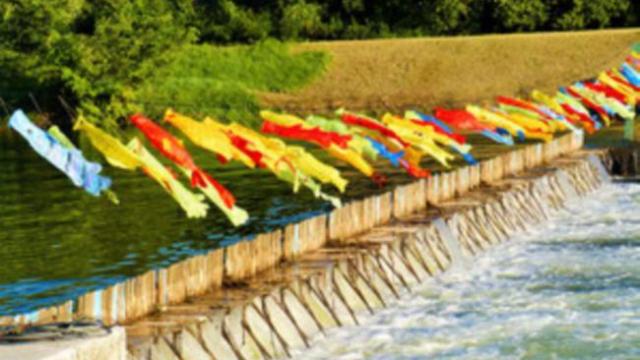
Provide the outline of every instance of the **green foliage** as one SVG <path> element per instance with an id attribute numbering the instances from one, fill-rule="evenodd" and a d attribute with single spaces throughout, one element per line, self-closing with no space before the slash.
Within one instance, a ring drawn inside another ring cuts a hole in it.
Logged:
<path id="1" fill-rule="evenodd" d="M 639 26 L 640 5 L 630 0 L 394 0 L 382 1 L 360 0 L 286 0 L 266 1 L 244 0 L 2 0 L 0 5 L 0 96 L 12 107 L 24 106 L 29 111 L 35 111 L 28 95 L 32 93 L 50 118 L 57 119 L 65 115 L 56 97 L 61 94 L 92 121 L 111 124 L 136 110 L 150 110 L 158 114 L 163 105 L 151 105 L 152 102 L 188 103 L 190 107 L 212 108 L 218 116 L 238 120 L 253 113 L 257 107 L 255 91 L 279 91 L 303 85 L 326 63 L 326 58 L 316 53 L 289 55 L 284 45 L 264 41 L 272 37 L 281 40 L 352 39 L 383 37 L 464 34 L 495 32 L 585 29 L 618 26 Z M 259 43 L 254 47 L 215 48 L 196 44 Z"/>
<path id="2" fill-rule="evenodd" d="M 629 0 L 552 0 L 550 6 L 551 14 L 555 15 L 555 20 L 551 22 L 553 28 L 564 30 L 595 28 L 604 28 L 616 24 L 624 24 L 624 17 L 628 15 L 628 11 L 631 5 Z"/>
<path id="3" fill-rule="evenodd" d="M 290 39 L 297 39 L 301 37 L 309 38 L 318 37 L 324 33 L 324 25 L 321 18 L 322 12 L 322 6 L 314 3 L 308 3 L 304 0 L 299 0 L 291 4 L 286 5 L 282 11 L 283 15 L 280 24 L 281 35 L 285 38 Z"/>
<path id="4" fill-rule="evenodd" d="M 208 11 L 212 7 L 201 5 L 211 3 L 233 3 L 234 12 L 246 15 L 248 23 L 257 26 L 256 18 L 260 18 L 263 32 L 259 38 L 257 32 L 253 32 L 252 41 L 272 36 L 283 40 L 300 39 L 349 39 L 402 36 L 444 35 L 498 32 L 592 29 L 613 26 L 639 26 L 640 17 L 638 13 L 640 6 L 628 0 L 444 0 L 418 1 L 397 0 L 379 1 L 355 0 L 282 0 L 266 2 L 247 0 L 226 0 L 220 1 L 201 1 L 196 3 L 201 19 L 217 19 L 215 11 Z M 232 35 L 215 37 L 215 41 L 234 42 L 246 42 L 246 36 L 237 36 Z M 210 29 L 206 26 L 200 30 L 206 34 Z M 217 21 L 219 25 L 226 23 Z"/>
<path id="5" fill-rule="evenodd" d="M 242 7 L 237 5 L 231 0 L 222 0 L 213 2 L 203 2 L 200 6 L 203 16 L 199 17 L 200 40 L 207 42 L 233 42 L 252 43 L 268 37 L 272 28 L 268 12 L 257 13 L 251 9 Z"/>
<path id="6" fill-rule="evenodd" d="M 218 47 L 206 45 L 194 45 L 186 46 L 172 55 L 169 63 L 161 68 L 139 86 L 133 97 L 133 102 L 138 105 L 138 109 L 156 117 L 161 116 L 166 107 L 172 107 L 178 111 L 196 116 L 211 115 L 227 121 L 234 121 L 250 125 L 258 121 L 257 114 L 259 107 L 255 92 L 260 91 L 269 91 L 276 92 L 294 89 L 307 83 L 324 69 L 328 61 L 327 55 L 319 52 L 305 52 L 291 55 L 286 45 L 272 40 L 259 43 L 253 46 Z"/>
<path id="7" fill-rule="evenodd" d="M 495 15 L 503 29 L 511 31 L 532 31 L 537 29 L 548 21 L 549 16 L 547 6 L 543 0 L 495 0 Z"/>
<path id="8" fill-rule="evenodd" d="M 3 97 L 25 99 L 25 93 L 33 91 L 45 102 L 53 107 L 58 93 L 69 94 L 83 112 L 92 120 L 113 123 L 105 120 L 123 116 L 128 112 L 126 101 L 133 88 L 149 70 L 157 67 L 163 63 L 163 53 L 195 40 L 195 30 L 186 25 L 194 15 L 189 0 L 97 0 L 93 1 L 75 0 L 10 0 L 0 5 L 3 21 L 0 31 L 0 61 L 3 69 L 9 69 L 21 79 L 17 88 L 10 79 L 4 79 L 0 87 Z"/>

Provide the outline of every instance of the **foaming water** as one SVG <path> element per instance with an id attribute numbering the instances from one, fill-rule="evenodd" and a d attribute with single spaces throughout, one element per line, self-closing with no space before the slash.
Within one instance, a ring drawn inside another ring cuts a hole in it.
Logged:
<path id="1" fill-rule="evenodd" d="M 413 359 L 432 358 L 443 359 L 640 359 L 640 239 L 640 184 L 608 184 L 585 199 L 574 199 L 565 210 L 555 213 L 552 221 L 538 226 L 504 244 L 495 247 L 474 259 L 469 266 L 456 268 L 425 284 L 396 304 L 367 319 L 360 328 L 348 327 L 333 330 L 309 350 L 302 350 L 296 355 L 297 359 Z"/>

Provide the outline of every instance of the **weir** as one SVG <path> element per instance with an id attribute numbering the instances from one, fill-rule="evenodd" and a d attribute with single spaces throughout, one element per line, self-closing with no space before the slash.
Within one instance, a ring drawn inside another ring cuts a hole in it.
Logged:
<path id="1" fill-rule="evenodd" d="M 190 259 L 161 270 L 148 273 L 111 288 L 86 295 L 74 302 L 24 316 L 0 319 L 0 324 L 35 324 L 84 318 L 99 320 L 108 325 L 123 326 L 127 335 L 111 358 L 120 359 L 126 351 L 128 359 L 276 359 L 290 356 L 295 349 L 308 347 L 331 328 L 362 323 L 364 317 L 393 304 L 416 286 L 459 263 L 471 262 L 473 256 L 509 239 L 513 235 L 551 218 L 569 200 L 587 195 L 609 179 L 600 159 L 606 159 L 606 153 L 582 151 L 582 134 L 567 134 L 547 144 L 535 144 L 468 167 L 396 188 L 392 192 L 349 203 L 325 216 L 319 216 L 268 234 Z M 12 346 L 0 346 L 0 355 L 12 350 Z"/>

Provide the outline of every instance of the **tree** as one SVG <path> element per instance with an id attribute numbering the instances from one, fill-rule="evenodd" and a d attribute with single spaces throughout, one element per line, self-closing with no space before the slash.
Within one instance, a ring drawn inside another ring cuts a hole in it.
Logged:
<path id="1" fill-rule="evenodd" d="M 548 0 L 549 16 L 551 22 L 550 27 L 554 29 L 565 30 L 574 30 L 592 28 L 602 28 L 610 26 L 613 24 L 623 24 L 625 14 L 626 16 L 631 5 L 629 0 Z"/>
<path id="2" fill-rule="evenodd" d="M 502 32 L 509 31 L 514 31 L 518 32 L 527 31 L 533 31 L 542 27 L 549 19 L 547 4 L 542 0 L 494 0 L 494 15 L 498 29 L 497 30 Z"/>

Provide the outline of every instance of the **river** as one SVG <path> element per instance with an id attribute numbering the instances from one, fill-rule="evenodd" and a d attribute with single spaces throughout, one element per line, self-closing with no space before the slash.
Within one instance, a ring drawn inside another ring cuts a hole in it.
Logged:
<path id="1" fill-rule="evenodd" d="M 299 351 L 297 359 L 542 359 L 640 359 L 640 226 L 640 185 L 631 183 L 610 183 L 585 199 L 575 199 L 549 222 L 540 225 L 429 281 L 413 292 L 404 296 L 400 302 L 366 319 L 360 327 L 346 327 L 329 331 L 327 338 L 317 340 L 310 350 Z"/>

